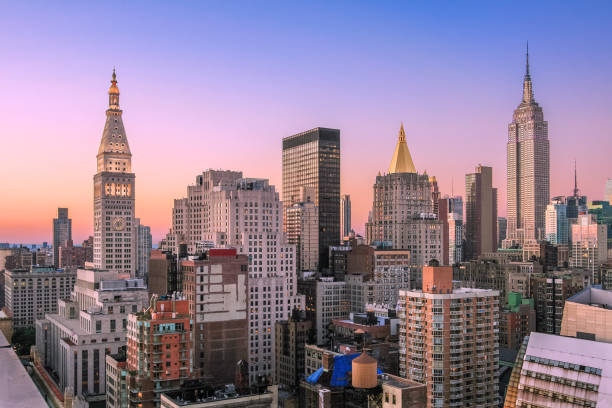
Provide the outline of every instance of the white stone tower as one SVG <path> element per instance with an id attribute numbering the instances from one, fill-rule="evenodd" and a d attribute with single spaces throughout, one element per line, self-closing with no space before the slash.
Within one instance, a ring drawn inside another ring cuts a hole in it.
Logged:
<path id="1" fill-rule="evenodd" d="M 119 106 L 119 92 L 114 69 L 109 90 L 109 107 L 106 111 L 106 121 L 97 157 L 97 173 L 94 177 L 94 266 L 99 269 L 107 269 L 129 274 L 134 276 L 136 260 L 134 217 L 135 205 L 135 176 L 131 171 L 131 153 L 122 120 L 122 111 Z"/>

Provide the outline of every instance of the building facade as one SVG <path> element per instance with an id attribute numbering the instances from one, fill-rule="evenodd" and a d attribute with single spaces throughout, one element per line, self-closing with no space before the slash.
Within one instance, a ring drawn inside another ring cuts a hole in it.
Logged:
<path id="1" fill-rule="evenodd" d="M 320 258 L 319 253 L 319 222 L 318 209 L 312 200 L 314 199 L 314 188 L 308 187 L 301 187 L 301 200 L 290 207 L 286 208 L 286 234 L 288 242 L 296 246 L 296 259 L 298 273 L 300 277 L 304 271 L 318 271 Z"/>
<path id="2" fill-rule="evenodd" d="M 36 320 L 36 348 L 43 366 L 61 389 L 72 387 L 75 395 L 83 398 L 89 403 L 98 403 L 106 399 L 106 354 L 115 354 L 126 348 L 128 314 L 142 310 L 148 303 L 148 293 L 143 281 L 139 279 L 129 279 L 127 274 L 120 274 L 115 271 L 105 271 L 78 269 L 77 274 L 77 282 L 69 299 L 59 300 L 57 313 L 46 314 L 44 319 Z"/>
<path id="3" fill-rule="evenodd" d="M 612 344 L 540 333 L 532 333 L 529 337 L 524 354 L 514 367 L 512 375 L 518 377 L 517 384 L 511 384 L 513 390 L 509 389 L 504 408 L 525 407 L 551 407 L 555 406 L 572 407 L 600 407 L 609 406 L 611 392 L 608 381 L 612 367 L 609 359 L 601 357 L 612 354 Z"/>
<path id="4" fill-rule="evenodd" d="M 66 241 L 72 241 L 72 220 L 68 216 L 68 208 L 58 208 L 58 217 L 53 219 L 53 252 L 54 266 L 60 267 L 60 256 L 59 251 L 60 247 L 66 245 Z"/>
<path id="5" fill-rule="evenodd" d="M 313 329 L 311 321 L 301 318 L 298 313 L 294 313 L 289 320 L 283 321 L 277 321 L 275 327 L 276 366 L 275 375 L 275 383 L 283 386 L 294 392 L 298 390 L 300 381 L 304 377 L 305 369 L 305 346 L 310 336 Z"/>
<path id="6" fill-rule="evenodd" d="M 177 257 L 178 256 L 169 251 L 164 251 L 157 249 L 151 251 L 151 255 L 149 261 L 149 266 L 148 287 L 150 295 L 155 294 L 161 296 L 183 291 L 183 275 L 179 271 Z"/>
<path id="7" fill-rule="evenodd" d="M 527 240 L 543 239 L 545 227 L 545 211 L 550 199 L 550 159 L 548 133 L 548 122 L 544 120 L 543 110 L 535 100 L 529 68 L 529 55 L 527 51 L 526 70 L 523 82 L 523 94 L 522 101 L 514 112 L 512 121 L 508 127 L 507 160 L 507 210 L 508 228 L 506 241 L 503 246 L 507 248 L 517 245 L 521 246 Z"/>
<path id="8" fill-rule="evenodd" d="M 284 138 L 282 144 L 282 189 L 283 217 L 286 217 L 286 209 L 298 202 L 300 187 L 312 187 L 315 191 L 314 204 L 318 208 L 319 236 L 319 267 L 328 268 L 328 247 L 339 244 L 340 232 L 340 131 L 336 129 L 316 128 L 308 131 Z"/>
<path id="9" fill-rule="evenodd" d="M 106 111 L 106 121 L 97 157 L 97 172 L 94 178 L 94 265 L 95 269 L 113 270 L 134 276 L 136 271 L 137 253 L 135 246 L 137 232 L 134 225 L 135 197 L 135 176 L 131 168 L 131 154 L 122 119 L 122 111 L 119 106 L 119 92 L 114 71 L 109 92 L 109 107 Z"/>
<path id="10" fill-rule="evenodd" d="M 73 289 L 76 279 L 76 269 L 56 269 L 52 267 L 44 267 L 32 266 L 27 269 L 18 269 L 8 270 L 4 272 L 5 305 L 6 309 L 13 318 L 13 324 L 15 328 L 34 327 L 36 320 L 44 318 L 46 313 L 57 313 L 58 300 L 68 298 Z"/>
<path id="11" fill-rule="evenodd" d="M 400 376 L 418 382 L 427 384 L 427 407 L 462 407 L 467 406 L 498 407 L 498 348 L 499 292 L 493 290 L 464 288 L 453 289 L 452 278 L 452 266 L 425 266 L 423 270 L 423 291 L 400 290 Z"/>
<path id="12" fill-rule="evenodd" d="M 234 382 L 234 368 L 240 360 L 249 361 L 249 350 L 253 351 L 253 356 L 265 355 L 264 348 L 260 354 L 251 338 L 259 338 L 250 334 L 250 326 L 259 330 L 259 322 L 252 318 L 253 324 L 249 326 L 249 305 L 248 271 L 249 261 L 247 255 L 238 255 L 236 249 L 211 249 L 198 257 L 191 257 L 180 261 L 180 270 L 183 277 L 183 291 L 189 304 L 189 312 L 194 325 L 193 330 L 193 360 L 195 377 L 219 385 Z M 260 303 L 259 294 L 253 292 L 253 302 Z M 253 309 L 253 316 L 259 317 Z M 261 333 L 264 338 L 266 333 Z"/>
<path id="13" fill-rule="evenodd" d="M 493 252 L 497 249 L 497 189 L 492 187 L 492 168 L 479 165 L 476 169 L 475 173 L 466 174 L 465 181 L 465 193 L 466 201 L 465 210 L 466 214 L 465 223 L 465 229 L 466 245 L 465 252 L 466 260 L 470 260 L 478 258 L 482 253 Z"/>
<path id="14" fill-rule="evenodd" d="M 606 262 L 608 253 L 607 246 L 607 226 L 598 224 L 596 216 L 589 214 L 581 214 L 578 218 L 577 222 L 571 226 L 572 230 L 572 236 L 570 260 L 570 267 L 581 268 L 591 271 L 594 275 L 595 270 L 602 264 Z"/>
<path id="15" fill-rule="evenodd" d="M 161 297 L 153 296 L 149 308 L 142 312 L 132 313 L 128 316 L 127 341 L 127 375 L 126 380 L 130 407 L 155 408 L 160 406 L 161 393 L 178 388 L 193 375 L 192 322 L 189 311 L 189 304 L 187 300 L 175 297 Z"/>
<path id="16" fill-rule="evenodd" d="M 152 237 L 150 227 L 146 226 L 140 224 L 140 219 L 136 218 L 135 220 L 136 238 L 135 244 L 136 254 L 136 276 L 145 280 L 148 281 L 149 267 L 149 260 L 151 255 L 152 245 Z"/>
<path id="17" fill-rule="evenodd" d="M 248 256 L 249 320 L 249 366 L 251 382 L 260 376 L 272 377 L 275 366 L 274 357 L 274 325 L 277 320 L 287 319 L 291 310 L 303 308 L 304 297 L 297 294 L 297 279 L 295 246 L 288 243 L 283 230 L 282 204 L 275 188 L 265 179 L 243 178 L 241 172 L 209 170 L 196 177 L 196 184 L 188 187 L 187 212 L 173 211 L 174 221 L 180 223 L 185 233 L 189 253 L 201 252 L 207 248 L 235 248 L 239 254 Z M 178 200 L 183 211 L 184 200 Z"/>

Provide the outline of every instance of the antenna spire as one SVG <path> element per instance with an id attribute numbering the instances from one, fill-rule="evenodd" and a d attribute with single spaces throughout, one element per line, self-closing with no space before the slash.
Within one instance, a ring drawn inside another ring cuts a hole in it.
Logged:
<path id="1" fill-rule="evenodd" d="M 574 189 L 573 191 L 574 197 L 577 197 L 579 192 L 577 185 L 577 171 L 576 160 L 574 160 Z"/>

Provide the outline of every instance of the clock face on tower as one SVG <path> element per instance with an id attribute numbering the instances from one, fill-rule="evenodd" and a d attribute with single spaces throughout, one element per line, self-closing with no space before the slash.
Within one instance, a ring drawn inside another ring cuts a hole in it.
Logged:
<path id="1" fill-rule="evenodd" d="M 123 230 L 125 227 L 125 223 L 126 225 L 125 219 L 120 217 L 117 217 L 112 220 L 112 226 L 114 230 L 119 231 Z"/>

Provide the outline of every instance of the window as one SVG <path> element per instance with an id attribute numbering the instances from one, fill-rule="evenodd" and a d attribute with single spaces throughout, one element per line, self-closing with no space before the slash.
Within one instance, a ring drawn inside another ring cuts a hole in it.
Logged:
<path id="1" fill-rule="evenodd" d="M 96 333 L 101 333 L 101 330 L 102 322 L 98 320 L 97 322 L 96 320 Z"/>
<path id="2" fill-rule="evenodd" d="M 110 319 L 110 326 L 111 332 L 115 332 L 116 330 L 116 322 L 113 318 L 111 321 Z"/>

